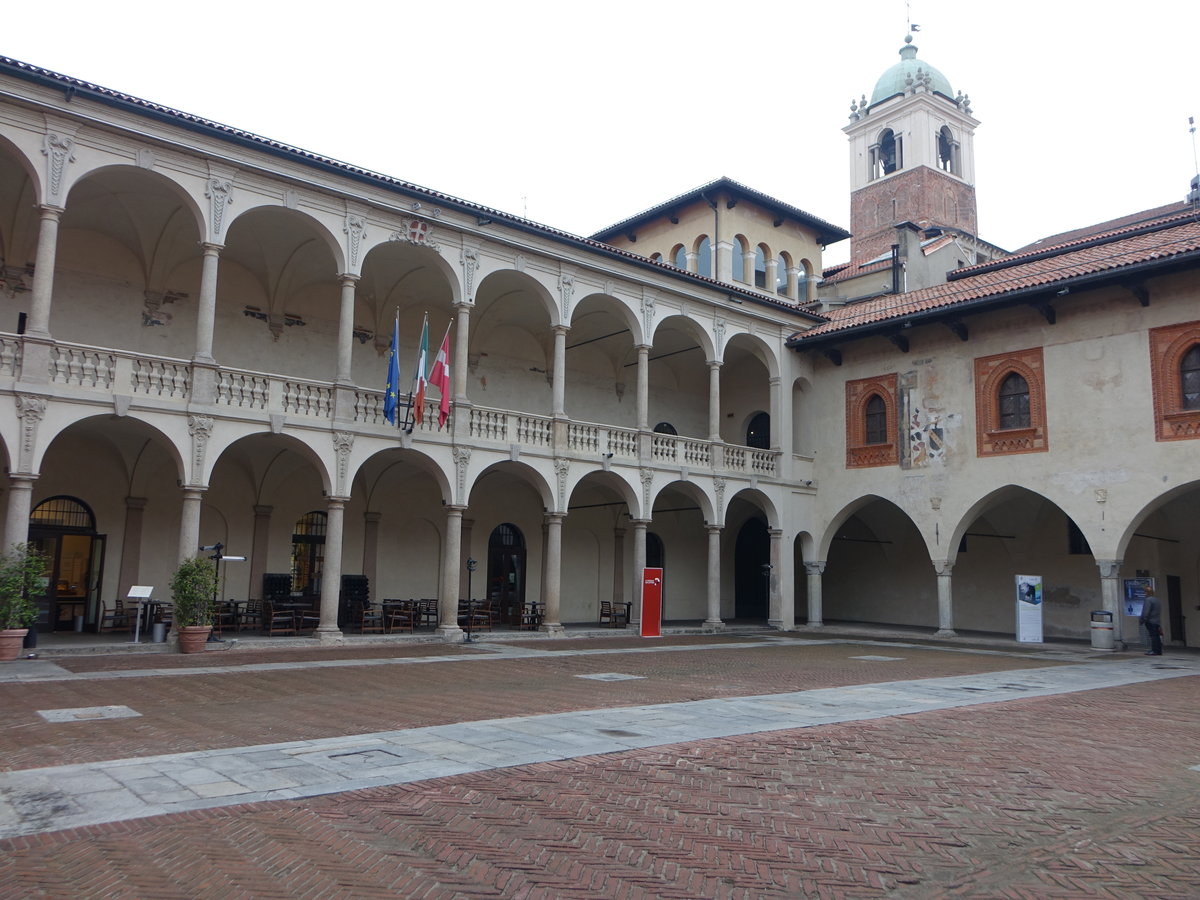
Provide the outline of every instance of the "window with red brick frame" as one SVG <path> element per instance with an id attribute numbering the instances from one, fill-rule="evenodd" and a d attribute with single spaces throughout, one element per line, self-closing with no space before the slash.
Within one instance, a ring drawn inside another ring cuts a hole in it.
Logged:
<path id="1" fill-rule="evenodd" d="M 1150 329 L 1149 333 L 1150 355 L 1155 412 L 1156 440 L 1161 441 L 1191 439 L 1200 439 L 1200 406 L 1196 406 L 1197 381 L 1200 377 L 1193 368 L 1197 348 L 1200 344 L 1200 321 Z"/>
<path id="2" fill-rule="evenodd" d="M 1048 447 L 1043 352 L 1040 347 L 975 359 L 977 455 L 981 457 L 1047 451 Z"/>
<path id="3" fill-rule="evenodd" d="M 897 375 L 893 374 L 849 381 L 846 384 L 846 468 L 899 465 Z"/>

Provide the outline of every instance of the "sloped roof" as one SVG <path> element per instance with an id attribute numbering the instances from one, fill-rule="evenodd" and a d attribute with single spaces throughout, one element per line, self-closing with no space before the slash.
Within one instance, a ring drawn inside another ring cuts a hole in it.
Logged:
<path id="1" fill-rule="evenodd" d="M 1090 287 L 1135 275 L 1146 269 L 1188 263 L 1200 263 L 1200 210 L 1183 204 L 1174 204 L 1113 221 L 1126 224 L 1105 230 L 1083 229 L 1067 235 L 1085 234 L 1053 245 L 1030 245 L 1036 248 L 996 261 L 982 263 L 953 271 L 947 283 L 907 293 L 884 295 L 827 311 L 828 323 L 791 335 L 787 344 L 800 348 L 890 331 L 903 324 L 951 318 L 968 310 L 1041 298 L 1074 287 Z"/>
<path id="2" fill-rule="evenodd" d="M 598 241 L 606 241 L 614 236 L 631 230 L 647 222 L 659 219 L 672 210 L 697 201 L 706 201 L 705 195 L 718 190 L 724 190 L 799 222 L 815 232 L 820 243 L 827 245 L 849 238 L 850 232 L 800 209 L 724 176 L 713 181 L 672 198 L 633 216 L 594 233 L 591 238 Z"/>

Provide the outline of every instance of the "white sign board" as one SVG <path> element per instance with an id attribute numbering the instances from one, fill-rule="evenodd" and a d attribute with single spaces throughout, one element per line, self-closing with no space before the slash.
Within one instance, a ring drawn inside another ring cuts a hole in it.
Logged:
<path id="1" fill-rule="evenodd" d="M 1041 643 L 1043 639 L 1042 614 L 1042 576 L 1028 575 L 1017 575 L 1015 579 L 1016 591 L 1016 637 L 1019 642 L 1030 642 Z"/>

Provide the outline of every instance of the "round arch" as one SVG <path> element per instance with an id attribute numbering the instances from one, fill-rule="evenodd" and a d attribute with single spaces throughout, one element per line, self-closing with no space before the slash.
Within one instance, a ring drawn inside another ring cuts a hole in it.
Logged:
<path id="1" fill-rule="evenodd" d="M 122 163 L 113 163 L 99 166 L 82 173 L 67 187 L 64 206 L 69 214 L 81 188 L 85 190 L 98 180 L 112 176 L 120 196 L 128 196 L 127 186 L 132 182 L 148 182 L 164 188 L 179 202 L 195 227 L 197 242 L 205 239 L 209 232 L 204 211 L 184 186 L 161 172 Z M 122 212 L 128 212 L 122 203 Z"/>

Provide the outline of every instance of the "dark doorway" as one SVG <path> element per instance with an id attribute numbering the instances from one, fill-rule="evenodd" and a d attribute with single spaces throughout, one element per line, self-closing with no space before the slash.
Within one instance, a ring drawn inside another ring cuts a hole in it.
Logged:
<path id="1" fill-rule="evenodd" d="M 757 518 L 748 520 L 738 532 L 735 547 L 734 573 L 735 587 L 735 619 L 767 619 L 769 612 L 767 577 L 764 567 L 770 561 L 770 541 L 766 521 Z"/>
<path id="2" fill-rule="evenodd" d="M 751 419 L 747 427 L 746 440 L 746 446 L 756 449 L 770 450 L 770 415 L 765 412 L 760 412 Z"/>
<path id="3" fill-rule="evenodd" d="M 489 537 L 487 582 L 488 588 L 487 598 L 502 624 L 520 625 L 525 602 L 526 547 L 523 535 L 517 527 L 509 522 L 496 527 Z"/>
<path id="4" fill-rule="evenodd" d="M 1174 575 L 1166 575 L 1168 615 L 1169 619 L 1170 639 L 1187 647 L 1185 624 L 1185 617 L 1183 613 L 1181 577 Z"/>
<path id="5" fill-rule="evenodd" d="M 100 615 L 100 595 L 102 584 L 105 535 L 96 534 L 94 514 L 87 505 L 74 497 L 54 496 L 40 503 L 30 514 L 29 541 L 51 560 L 45 594 L 36 599 L 38 610 L 36 627 L 39 632 L 75 629 L 77 619 L 85 625 L 94 627 Z"/>
<path id="6" fill-rule="evenodd" d="M 320 511 L 312 511 L 304 515 L 297 521 L 292 538 L 291 566 L 292 592 L 307 597 L 318 597 L 321 591 L 327 523 L 327 514 Z"/>

